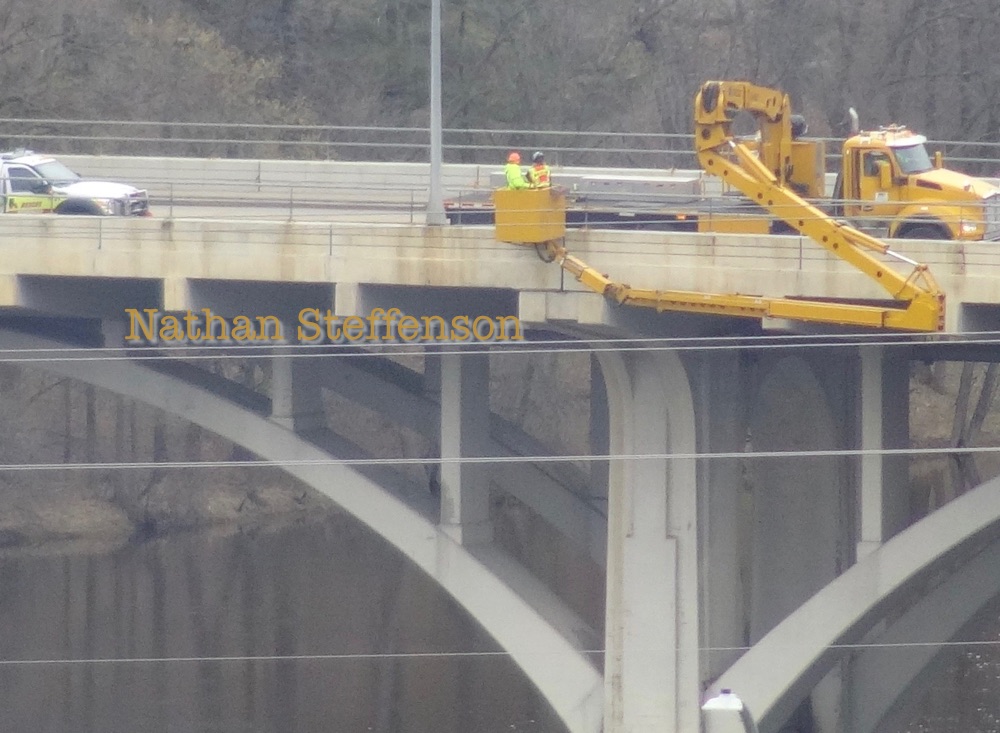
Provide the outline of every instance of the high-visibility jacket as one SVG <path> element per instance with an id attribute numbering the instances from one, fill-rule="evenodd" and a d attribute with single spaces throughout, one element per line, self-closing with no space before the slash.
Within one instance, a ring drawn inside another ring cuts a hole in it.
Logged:
<path id="1" fill-rule="evenodd" d="M 506 164 L 505 169 L 507 188 L 512 189 L 518 189 L 529 188 L 530 184 L 525 179 L 519 164 L 511 162 Z"/>
<path id="2" fill-rule="evenodd" d="M 551 171 L 547 164 L 542 163 L 540 164 L 535 164 L 529 169 L 528 173 L 532 186 L 538 188 L 549 187 L 551 184 Z"/>

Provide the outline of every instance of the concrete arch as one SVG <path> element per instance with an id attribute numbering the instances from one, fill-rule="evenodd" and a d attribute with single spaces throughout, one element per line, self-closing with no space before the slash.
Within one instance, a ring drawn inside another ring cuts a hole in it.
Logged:
<path id="1" fill-rule="evenodd" d="M 924 689 L 923 683 L 934 673 L 937 661 L 951 650 L 943 644 L 962 638 L 966 629 L 976 616 L 1000 594 L 1000 575 L 995 571 L 1000 563 L 1000 541 L 995 541 L 951 574 L 879 634 L 866 640 L 875 646 L 865 649 L 851 661 L 852 690 L 845 713 L 844 729 L 853 733 L 874 733 L 888 725 L 892 726 L 909 712 L 909 706 Z M 920 645 L 908 644 L 919 639 Z"/>
<path id="2" fill-rule="evenodd" d="M 712 687 L 713 693 L 727 687 L 738 693 L 758 720 L 761 733 L 774 733 L 827 670 L 851 651 L 841 646 L 858 643 L 893 609 L 893 604 L 918 588 L 936 572 L 974 557 L 986 543 L 994 543 L 1000 536 L 1000 479 L 995 479 L 958 498 L 897 535 L 855 565 L 815 595 L 743 655 Z M 916 606 L 899 620 L 905 625 L 887 629 L 886 634 L 919 627 L 922 610 Z M 968 617 L 982 601 L 973 593 L 956 611 Z M 946 595 L 931 594 L 926 608 L 945 607 Z M 900 672 L 897 694 L 909 684 L 904 677 L 916 675 L 911 664 L 910 672 Z M 878 723 L 869 720 L 860 731 Z M 978 566 L 972 562 L 970 573 Z"/>
<path id="3" fill-rule="evenodd" d="M 66 376 L 157 407 L 213 431 L 269 461 L 285 463 L 282 469 L 325 495 L 393 545 L 452 595 L 511 656 L 573 733 L 596 733 L 602 727 L 603 677 L 583 653 L 594 633 L 547 589 L 494 546 L 476 547 L 474 552 L 454 542 L 416 505 L 407 499 L 404 487 L 386 488 L 350 466 L 329 462 L 334 456 L 279 425 L 209 391 L 129 360 L 100 361 L 72 356 L 72 346 L 16 332 L 1 331 L 0 344 L 5 349 L 50 350 L 45 359 L 33 354 L 25 358 L 40 369 Z"/>
<path id="4" fill-rule="evenodd" d="M 650 730 L 696 730 L 699 725 L 698 699 L 700 690 L 698 566 L 697 551 L 698 500 L 695 459 L 663 456 L 696 453 L 694 400 L 687 371 L 676 352 L 612 352 L 597 350 L 608 398 L 612 459 L 609 471 L 608 567 L 605 671 L 606 697 L 609 707 L 605 716 L 605 731 Z"/>

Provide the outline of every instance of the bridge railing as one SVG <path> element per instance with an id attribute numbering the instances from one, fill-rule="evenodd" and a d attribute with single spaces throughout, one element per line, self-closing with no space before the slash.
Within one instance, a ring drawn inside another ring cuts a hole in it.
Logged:
<path id="1" fill-rule="evenodd" d="M 402 162 L 416 162 L 429 160 L 429 133 L 428 128 L 319 125 L 295 125 L 144 121 L 70 120 L 36 118 L 4 118 L 0 120 L 0 148 L 26 147 L 65 154 L 203 157 Z M 572 131 L 452 128 L 443 130 L 443 149 L 445 162 L 485 165 L 504 161 L 508 150 L 544 150 L 551 165 L 696 169 L 691 134 L 606 131 Z M 941 150 L 953 167 L 973 175 L 992 176 L 1000 173 L 1000 143 L 936 140 L 929 143 L 930 150 Z M 827 143 L 828 166 L 832 171 L 839 163 L 840 138 L 823 138 Z"/>
<path id="2" fill-rule="evenodd" d="M 302 255 L 322 257 L 350 251 L 352 257 L 379 262 L 397 259 L 400 247 L 408 251 L 407 257 L 420 257 L 429 245 L 422 221 L 408 222 L 408 215 L 393 215 L 389 212 L 336 215 L 296 216 L 291 222 L 284 216 L 260 211 L 251 216 L 182 218 L 54 217 L 47 215 L 0 216 L 0 244 L 8 258 L 23 252 L 47 252 L 56 244 L 61 256 L 75 257 L 103 251 L 146 256 L 169 239 L 171 253 L 202 254 L 207 245 L 213 255 L 246 259 L 252 272 L 255 257 L 277 255 L 291 242 Z M 631 274 L 621 276 L 641 282 L 657 283 L 657 272 L 692 273 L 708 270 L 740 272 L 763 270 L 788 276 L 794 273 L 828 274 L 854 271 L 811 240 L 800 235 L 677 232 L 666 238 L 656 231 L 622 231 L 597 225 L 590 227 L 586 237 L 578 237 L 570 230 L 572 251 L 600 270 L 618 274 L 626 267 Z M 893 245 L 892 250 L 930 266 L 935 275 L 960 273 L 996 282 L 1000 267 L 1000 245 L 990 242 L 975 247 L 948 242 L 907 240 Z M 491 233 L 474 229 L 465 231 L 456 227 L 449 237 L 450 246 L 467 247 L 502 258 L 521 249 L 496 242 Z M 890 257 L 872 253 L 893 269 L 909 271 Z M 885 295 L 876 289 L 870 297 Z"/>
<path id="3" fill-rule="evenodd" d="M 428 199 L 429 167 L 427 163 L 400 163 L 183 158 L 128 156 L 64 156 L 60 159 L 88 178 L 129 182 L 149 191 L 154 215 L 162 217 L 186 216 L 273 219 L 322 219 L 377 223 L 423 223 Z M 553 181 L 570 190 L 572 224 L 607 228 L 609 212 L 626 228 L 663 229 L 662 218 L 671 211 L 688 215 L 687 229 L 697 228 L 693 215 L 748 214 L 774 221 L 774 216 L 752 206 L 741 195 L 727 196 L 719 179 L 696 170 L 616 169 L 584 167 L 554 167 Z M 461 224 L 491 224 L 488 212 L 491 190 L 502 182 L 502 172 L 498 165 L 445 164 L 443 182 L 447 203 L 463 212 Z M 829 199 L 818 203 L 829 211 L 836 202 Z M 827 189 L 832 194 L 834 177 L 828 174 Z M 885 236 L 884 231 L 872 230 L 877 236 Z"/>
<path id="4" fill-rule="evenodd" d="M 209 159 L 166 157 L 61 155 L 60 160 L 87 178 L 127 182 L 148 190 L 156 214 L 167 215 L 176 207 L 243 207 L 246 215 L 255 215 L 254 206 L 264 214 L 283 213 L 290 216 L 308 216 L 310 210 L 336 208 L 403 213 L 422 218 L 426 210 L 430 172 L 427 163 L 401 163 L 256 159 Z M 482 201 L 487 199 L 502 168 L 494 164 L 449 164 L 443 167 L 444 195 L 450 200 Z M 556 181 L 565 183 L 592 174 L 661 177 L 668 175 L 693 182 L 700 193 L 711 195 L 721 194 L 721 183 L 699 171 L 670 171 L 651 169 L 610 169 L 587 167 L 557 168 Z"/>

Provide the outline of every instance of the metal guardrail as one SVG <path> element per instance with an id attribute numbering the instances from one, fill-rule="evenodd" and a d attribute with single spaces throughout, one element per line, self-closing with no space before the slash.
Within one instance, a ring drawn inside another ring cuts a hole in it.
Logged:
<path id="1" fill-rule="evenodd" d="M 283 220 L 300 219 L 381 223 L 421 223 L 425 218 L 429 172 L 428 163 L 402 163 L 300 160 L 64 155 L 61 160 L 90 179 L 128 182 L 148 191 L 154 216 L 220 217 Z M 724 195 L 722 181 L 699 170 L 675 169 L 572 167 L 553 166 L 553 182 L 581 192 L 573 204 L 586 212 L 615 209 L 639 223 L 643 214 L 663 208 L 689 206 L 689 213 L 713 209 L 709 199 Z M 482 207 L 488 204 L 491 188 L 502 184 L 502 167 L 495 162 L 488 164 L 445 164 L 443 180 L 446 197 L 460 206 Z M 584 214 L 584 226 L 606 226 L 609 222 Z M 828 174 L 827 193 L 833 192 L 834 175 Z M 489 218 L 479 221 L 466 217 L 463 223 L 489 223 Z"/>
<path id="2" fill-rule="evenodd" d="M 322 219 L 378 223 L 423 223 L 426 211 L 429 165 L 415 163 L 202 159 L 101 156 L 61 156 L 61 160 L 91 179 L 127 181 L 148 191 L 154 216 L 214 216 L 265 219 Z M 585 212 L 618 211 L 640 223 L 643 215 L 671 209 L 686 209 L 688 213 L 714 213 L 746 201 L 741 195 L 725 196 L 721 180 L 697 170 L 665 170 L 616 168 L 556 167 L 553 172 L 554 182 L 571 190 L 571 207 Z M 502 183 L 503 173 L 498 165 L 445 164 L 443 180 L 447 199 L 461 208 L 481 209 L 489 206 L 491 190 Z M 584 217 L 584 225 L 608 224 L 600 216 Z M 827 198 L 817 204 L 828 209 L 838 202 Z M 488 218 L 480 221 L 466 217 L 463 223 L 488 223 Z M 832 193 L 834 176 L 829 175 L 828 193 Z M 762 210 L 756 211 L 762 217 L 769 216 Z"/>
<path id="3" fill-rule="evenodd" d="M 202 159 L 66 155 L 59 159 L 89 179 L 127 182 L 148 190 L 153 207 L 218 206 L 269 209 L 272 214 L 306 212 L 311 209 L 344 208 L 425 212 L 429 179 L 429 165 L 416 163 Z M 576 167 L 556 170 L 555 179 L 569 184 L 584 177 L 647 176 L 685 182 L 693 195 L 721 193 L 721 183 L 697 171 L 670 171 L 646 169 L 610 169 Z M 445 164 L 443 181 L 446 198 L 456 200 L 472 198 L 487 199 L 502 170 L 497 165 Z"/>
<path id="4" fill-rule="evenodd" d="M 428 128 L 130 121 L 0 118 L 0 148 L 32 147 L 61 154 L 126 155 L 364 161 L 368 160 L 410 162 L 429 160 L 429 132 Z M 697 169 L 691 134 L 573 131 L 450 128 L 443 130 L 444 162 L 486 164 L 502 161 L 509 149 L 544 150 L 551 165 Z M 927 143 L 932 150 L 942 150 L 952 167 L 973 175 L 990 176 L 1000 174 L 1000 143 L 937 140 Z M 819 138 L 827 143 L 828 167 L 832 170 L 839 166 L 840 138 Z"/>
<path id="5" fill-rule="evenodd" d="M 159 155 L 201 157 L 302 159 L 359 161 L 368 160 L 409 162 L 429 160 L 429 132 L 428 128 L 315 125 L 286 125 L 0 118 L 0 147 L 34 147 L 57 153 Z M 492 129 L 444 129 L 443 147 L 446 163 L 485 163 L 504 160 L 509 149 L 545 149 L 551 164 L 690 167 L 695 164 L 689 135 L 643 133 L 531 131 Z"/>

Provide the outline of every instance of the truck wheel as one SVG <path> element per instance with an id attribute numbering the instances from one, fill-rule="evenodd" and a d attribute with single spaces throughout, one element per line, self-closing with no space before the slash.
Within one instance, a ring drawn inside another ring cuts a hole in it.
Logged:
<path id="1" fill-rule="evenodd" d="M 56 208 L 55 213 L 65 215 L 104 215 L 101 210 L 93 201 L 79 200 L 66 200 L 63 204 Z"/>
<path id="2" fill-rule="evenodd" d="M 950 238 L 942 228 L 938 226 L 930 224 L 922 224 L 906 228 L 900 235 L 900 238 L 928 240 L 944 240 Z"/>

